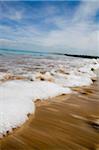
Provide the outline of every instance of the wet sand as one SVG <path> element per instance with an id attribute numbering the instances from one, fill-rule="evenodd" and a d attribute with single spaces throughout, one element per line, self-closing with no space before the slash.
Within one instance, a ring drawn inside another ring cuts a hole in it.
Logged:
<path id="1" fill-rule="evenodd" d="M 99 119 L 99 80 L 95 82 L 94 83 L 94 84 L 89 87 L 83 88 L 75 88 L 76 91 L 78 91 L 78 94 L 64 95 L 54 98 L 50 101 L 40 102 L 38 101 L 36 104 L 36 110 L 35 117 L 31 115 L 29 120 L 20 128 L 14 131 L 13 134 L 9 135 L 1 140 L 0 143 L 0 150 L 99 150 L 99 126 L 96 126 L 93 122 L 97 119 Z"/>

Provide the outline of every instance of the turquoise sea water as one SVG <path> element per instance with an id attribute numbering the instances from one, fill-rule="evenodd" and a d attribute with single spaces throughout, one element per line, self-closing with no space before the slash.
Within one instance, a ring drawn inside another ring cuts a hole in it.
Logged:
<path id="1" fill-rule="evenodd" d="M 27 50 L 19 50 L 5 49 L 0 49 L 0 53 L 1 55 L 4 54 L 10 54 L 8 55 L 13 54 L 26 55 L 39 56 L 43 56 L 54 55 L 51 53 L 43 52 L 39 52 Z"/>
<path id="2" fill-rule="evenodd" d="M 51 67 L 53 67 L 55 63 L 55 66 L 57 66 L 57 61 L 61 61 L 66 60 L 66 56 L 53 53 L 41 52 L 21 50 L 2 49 L 0 49 L 0 71 L 3 72 L 9 72 L 16 75 L 17 74 L 25 74 L 25 75 L 29 73 L 32 74 L 34 73 L 32 72 L 39 71 L 50 71 Z"/>

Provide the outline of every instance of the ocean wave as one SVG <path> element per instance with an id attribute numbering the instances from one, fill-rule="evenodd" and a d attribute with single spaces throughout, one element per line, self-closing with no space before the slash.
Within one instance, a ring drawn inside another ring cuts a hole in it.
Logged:
<path id="1" fill-rule="evenodd" d="M 30 57 L 27 60 L 27 57 L 23 59 L 14 59 L 13 56 L 9 63 L 9 61 L 5 59 L 4 66 L 5 68 L 9 70 L 9 72 L 0 72 L 0 136 L 1 138 L 9 132 L 12 132 L 13 128 L 16 128 L 20 126 L 28 119 L 27 115 L 35 112 L 35 104 L 34 102 L 38 99 L 43 100 L 57 96 L 63 94 L 69 94 L 73 91 L 69 88 L 73 87 L 88 86 L 93 83 L 94 80 L 97 80 L 97 75 L 93 72 L 97 69 L 99 69 L 99 60 L 97 59 L 93 59 L 67 58 L 67 56 L 64 60 L 63 58 L 57 60 L 51 59 L 34 59 Z M 35 69 L 39 65 L 39 69 Z M 4 58 L 1 60 L 0 61 L 4 61 Z"/>

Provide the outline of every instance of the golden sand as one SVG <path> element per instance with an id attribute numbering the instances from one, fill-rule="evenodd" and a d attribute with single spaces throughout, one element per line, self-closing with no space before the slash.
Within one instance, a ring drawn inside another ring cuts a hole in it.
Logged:
<path id="1" fill-rule="evenodd" d="M 53 99 L 49 101 L 49 100 L 42 102 L 37 101 L 36 106 L 36 111 L 35 116 L 31 115 L 29 120 L 20 128 L 14 131 L 13 134 L 9 135 L 1 140 L 0 143 L 0 150 L 99 150 L 99 96 L 99 81 L 96 81 L 92 86 L 84 88 L 75 88 L 75 92 L 78 92 L 78 94 L 75 93 L 70 95 L 65 95 L 54 98 Z"/>

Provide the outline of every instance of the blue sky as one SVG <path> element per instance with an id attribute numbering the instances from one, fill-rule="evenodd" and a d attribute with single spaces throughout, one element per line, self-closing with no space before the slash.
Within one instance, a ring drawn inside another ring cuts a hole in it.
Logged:
<path id="1" fill-rule="evenodd" d="M 99 55 L 99 4 L 98 0 L 96 1 L 89 1 L 84 0 L 80 1 L 0 1 L 0 47 L 2 48 L 6 48 L 28 50 L 38 51 L 53 52 L 71 53 L 76 54 L 80 54 Z"/>

